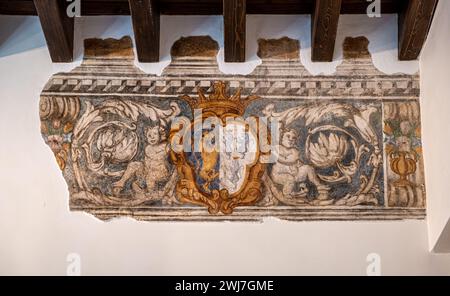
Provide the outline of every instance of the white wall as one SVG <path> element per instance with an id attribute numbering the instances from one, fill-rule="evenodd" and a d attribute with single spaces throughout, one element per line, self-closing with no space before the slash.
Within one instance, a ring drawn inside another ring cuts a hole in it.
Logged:
<path id="1" fill-rule="evenodd" d="M 77 19 L 76 34 L 77 63 L 58 65 L 52 64 L 37 19 L 33 17 L 0 17 L 0 235 L 0 274 L 65 274 L 67 266 L 66 258 L 69 253 L 78 253 L 81 257 L 82 274 L 124 274 L 183 275 L 212 274 L 243 275 L 250 274 L 273 275 L 340 274 L 365 275 L 367 266 L 366 258 L 369 253 L 378 253 L 381 257 L 382 274 L 443 274 L 450 275 L 450 256 L 429 254 L 426 221 L 386 222 L 321 222 L 301 223 L 283 222 L 270 219 L 263 223 L 144 223 L 122 218 L 105 224 L 86 214 L 69 212 L 67 188 L 50 150 L 45 145 L 40 136 L 38 110 L 39 93 L 50 76 L 57 71 L 67 71 L 79 62 L 83 37 L 119 37 L 132 33 L 129 17 L 102 17 Z M 369 37 L 376 66 L 387 73 L 400 72 L 415 73 L 418 69 L 418 62 L 396 62 L 397 48 L 396 16 L 388 16 L 381 19 L 369 19 L 364 16 L 344 16 L 339 26 L 338 44 L 335 56 L 337 61 L 329 64 L 310 64 L 309 34 L 309 16 L 293 16 L 265 17 L 248 16 L 248 62 L 242 65 L 222 64 L 223 52 L 218 57 L 222 71 L 248 73 L 259 63 L 256 54 L 256 38 L 261 37 L 280 37 L 284 35 L 301 40 L 301 58 L 312 73 L 332 73 L 342 57 L 341 43 L 344 37 L 343 31 L 353 36 L 363 34 Z M 223 46 L 221 17 L 162 17 L 162 63 L 141 65 L 148 73 L 160 73 L 163 66 L 168 64 L 170 45 L 181 35 L 209 34 Z"/>
<path id="2" fill-rule="evenodd" d="M 421 55 L 421 86 L 423 135 L 425 159 L 426 179 L 428 198 L 429 239 L 430 249 L 450 252 L 450 225 L 443 231 L 450 218 L 450 200 L 448 187 L 450 179 L 450 156 L 449 151 L 450 129 L 450 29 L 450 1 L 439 1 L 432 27 L 425 46 Z"/>

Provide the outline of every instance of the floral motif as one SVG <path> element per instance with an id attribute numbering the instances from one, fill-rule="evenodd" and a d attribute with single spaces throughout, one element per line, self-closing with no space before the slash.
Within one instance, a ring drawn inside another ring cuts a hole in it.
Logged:
<path id="1" fill-rule="evenodd" d="M 309 156 L 312 163 L 318 167 L 321 168 L 329 167 L 335 165 L 341 161 L 347 152 L 348 148 L 348 143 L 346 137 L 338 135 L 334 133 L 330 133 L 328 137 L 323 133 L 321 132 L 316 143 L 312 143 L 309 147 Z"/>
<path id="2" fill-rule="evenodd" d="M 424 205 L 424 197 L 423 172 L 417 173 L 423 170 L 421 159 L 422 153 L 421 134 L 419 106 L 417 102 L 405 102 L 401 103 L 385 103 L 385 110 L 384 131 L 385 139 L 385 146 L 386 156 L 389 160 L 388 175 L 389 182 L 388 201 L 390 206 L 407 206 L 411 207 Z"/>
<path id="3" fill-rule="evenodd" d="M 138 139 L 137 135 L 133 132 L 126 131 L 126 130 L 121 128 L 117 129 L 109 127 L 99 133 L 96 143 L 96 147 L 100 153 L 102 158 L 106 158 L 112 163 L 118 163 L 122 162 L 129 161 L 136 155 L 137 151 L 138 143 Z"/>

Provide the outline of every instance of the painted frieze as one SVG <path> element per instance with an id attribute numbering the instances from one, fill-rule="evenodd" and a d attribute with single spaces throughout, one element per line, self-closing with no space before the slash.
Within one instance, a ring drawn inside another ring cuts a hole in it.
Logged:
<path id="1" fill-rule="evenodd" d="M 218 43 L 207 36 L 182 37 L 171 47 L 172 62 L 160 76 L 147 74 L 135 66 L 131 39 L 85 39 L 85 55 L 82 64 L 69 72 L 55 74 L 45 86 L 40 99 L 41 134 L 54 155 L 68 185 L 71 210 L 88 212 L 103 220 L 125 216 L 140 220 L 175 221 L 256 221 L 269 217 L 291 220 L 384 220 L 423 219 L 425 215 L 425 187 L 420 125 L 419 76 L 403 74 L 386 75 L 373 66 L 366 37 L 346 38 L 344 44 L 344 59 L 333 75 L 311 75 L 301 63 L 299 41 L 288 38 L 258 40 L 258 55 L 263 62 L 249 75 L 226 75 L 220 71 L 217 63 Z"/>

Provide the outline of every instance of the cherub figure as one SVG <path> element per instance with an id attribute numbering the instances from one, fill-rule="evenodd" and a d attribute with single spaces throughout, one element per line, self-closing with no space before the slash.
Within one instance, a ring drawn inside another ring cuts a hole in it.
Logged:
<path id="1" fill-rule="evenodd" d="M 145 128 L 145 134 L 148 145 L 145 147 L 144 154 L 144 159 L 141 163 L 137 161 L 129 163 L 125 172 L 120 180 L 113 184 L 113 190 L 115 194 L 119 194 L 123 189 L 127 181 L 133 178 L 137 179 L 132 183 L 132 187 L 135 192 L 151 192 L 157 189 L 157 183 L 160 181 L 167 180 L 170 175 L 169 165 L 167 157 L 168 147 L 168 143 L 166 140 L 166 133 L 163 127 L 158 125 Z"/>
<path id="2" fill-rule="evenodd" d="M 282 186 L 282 192 L 284 196 L 292 198 L 299 197 L 303 198 L 307 196 L 308 190 L 305 182 L 308 181 L 314 184 L 318 188 L 322 188 L 324 187 L 317 176 L 313 167 L 305 164 L 300 159 L 300 152 L 295 146 L 295 144 L 298 139 L 298 135 L 296 131 L 292 129 L 282 130 L 281 141 L 281 145 L 278 146 L 277 162 L 272 166 L 271 177 L 274 182 Z M 295 190 L 296 186 L 299 187 L 297 191 Z"/>

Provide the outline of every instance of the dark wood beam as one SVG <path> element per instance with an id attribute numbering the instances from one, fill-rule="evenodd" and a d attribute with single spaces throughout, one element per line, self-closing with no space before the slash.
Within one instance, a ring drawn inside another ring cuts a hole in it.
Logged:
<path id="1" fill-rule="evenodd" d="M 34 4 L 44 33 L 51 58 L 53 62 L 69 62 L 73 61 L 73 50 L 74 28 L 74 18 L 70 18 L 67 14 L 66 9 L 67 6 L 65 1 L 51 0 L 34 0 Z"/>
<path id="2" fill-rule="evenodd" d="M 340 12 L 341 10 L 341 0 L 316 0 L 314 10 L 311 19 L 311 39 L 312 61 L 317 62 L 328 62 L 332 61 L 333 57 L 335 43 Z"/>
<path id="3" fill-rule="evenodd" d="M 129 0 L 130 9 L 135 37 L 136 48 L 138 56 L 138 60 L 141 62 L 159 62 L 160 34 L 160 14 L 158 4 L 156 0 Z"/>
<path id="4" fill-rule="evenodd" d="M 434 13 L 438 0 L 409 0 L 399 14 L 399 60 L 413 60 L 417 59 L 426 40 L 427 35 L 433 19 Z"/>
<path id="5" fill-rule="evenodd" d="M 224 30 L 224 40 L 225 62 L 245 62 L 246 34 L 246 0 L 223 0 L 223 8 Z"/>
<path id="6" fill-rule="evenodd" d="M 25 0 L 10 1 L 4 0 L 0 0 L 0 14 L 9 15 L 37 15 L 35 7 L 33 1 Z"/>
<path id="7" fill-rule="evenodd" d="M 222 15 L 223 11 L 223 7 L 222 0 L 158 0 L 161 15 Z M 314 7 L 315 0 L 247 0 L 246 6 L 247 10 L 247 14 L 311 14 Z M 130 9 L 128 0 L 82 0 L 81 13 L 84 16 L 107 15 L 130 15 Z M 21 15 L 36 15 L 36 10 L 33 4 L 33 0 L 0 0 L 0 14 Z M 342 0 L 341 14 L 365 14 L 368 4 L 367 0 Z M 381 12 L 385 14 L 399 13 L 402 4 L 406 0 L 381 0 Z"/>

